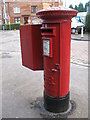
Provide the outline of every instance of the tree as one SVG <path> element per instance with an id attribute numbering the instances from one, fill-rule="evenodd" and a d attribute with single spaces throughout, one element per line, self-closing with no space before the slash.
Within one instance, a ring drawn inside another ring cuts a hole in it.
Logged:
<path id="1" fill-rule="evenodd" d="M 78 10 L 78 8 L 76 4 L 74 9 L 77 10 Z"/>
<path id="2" fill-rule="evenodd" d="M 73 8 L 79 12 L 87 12 L 87 8 L 89 4 L 89 2 L 85 4 L 85 6 L 84 8 L 82 3 L 81 2 L 78 6 L 76 5 L 75 4 L 75 8 Z M 74 6 L 71 5 L 68 7 L 72 8 Z"/>
<path id="3" fill-rule="evenodd" d="M 82 3 L 80 3 L 78 9 L 79 12 L 84 12 L 84 8 Z"/>
<path id="4" fill-rule="evenodd" d="M 86 3 L 85 6 L 85 13 L 87 11 L 88 3 Z"/>
<path id="5" fill-rule="evenodd" d="M 70 3 L 69 8 L 72 8 L 73 9 L 72 3 L 71 5 Z"/>
<path id="6" fill-rule="evenodd" d="M 90 14 L 87 14 L 85 22 L 85 27 L 88 33 L 89 31 L 90 33 Z"/>

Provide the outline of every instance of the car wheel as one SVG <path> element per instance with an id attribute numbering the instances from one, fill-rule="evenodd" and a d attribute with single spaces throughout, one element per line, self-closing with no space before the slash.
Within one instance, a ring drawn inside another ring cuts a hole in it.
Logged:
<path id="1" fill-rule="evenodd" d="M 75 34 L 76 29 L 74 28 L 72 28 L 71 31 L 72 34 Z"/>

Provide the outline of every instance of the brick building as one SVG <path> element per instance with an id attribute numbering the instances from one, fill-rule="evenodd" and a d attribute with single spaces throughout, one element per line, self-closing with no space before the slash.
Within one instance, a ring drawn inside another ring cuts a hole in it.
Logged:
<path id="1" fill-rule="evenodd" d="M 7 17 L 7 22 L 8 24 L 10 20 L 10 23 L 20 23 L 18 22 L 24 23 L 24 19 L 27 18 L 28 18 L 28 21 L 31 22 L 38 20 L 38 18 L 36 16 L 36 12 L 44 8 L 46 8 L 50 6 L 57 6 L 61 3 L 54 0 L 5 0 L 6 15 Z M 2 23 L 4 23 L 4 19 L 3 17 Z M 3 6 L 2 8 L 2 15 L 3 13 Z"/>

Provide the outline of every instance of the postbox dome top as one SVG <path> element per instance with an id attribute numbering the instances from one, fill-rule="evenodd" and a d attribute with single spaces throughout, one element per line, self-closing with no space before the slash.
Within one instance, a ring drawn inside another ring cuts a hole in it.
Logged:
<path id="1" fill-rule="evenodd" d="M 39 11 L 36 13 L 37 17 L 42 19 L 44 21 L 59 21 L 63 19 L 66 19 L 64 20 L 69 19 L 70 19 L 75 16 L 77 15 L 77 11 L 69 8 L 66 8 L 62 6 L 57 6 L 59 7 L 49 7 L 45 9 L 43 9 Z"/>

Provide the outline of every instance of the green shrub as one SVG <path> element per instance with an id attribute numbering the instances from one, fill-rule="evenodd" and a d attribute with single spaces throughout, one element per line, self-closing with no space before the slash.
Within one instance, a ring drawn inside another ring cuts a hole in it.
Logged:
<path id="1" fill-rule="evenodd" d="M 86 31 L 89 32 L 90 32 L 90 14 L 87 14 L 85 23 Z"/>
<path id="2" fill-rule="evenodd" d="M 10 24 L 10 25 L 11 30 L 15 30 L 13 29 L 19 30 L 20 24 L 18 24 L 12 23 L 14 24 Z M 9 30 L 9 24 L 6 24 L 6 30 Z M 3 25 L 5 29 L 5 24 L 3 24 L 1 28 L 3 31 Z"/>
<path id="3" fill-rule="evenodd" d="M 0 30 L 2 30 L 2 26 L 0 24 Z"/>
<path id="4" fill-rule="evenodd" d="M 11 24 L 11 29 L 14 30 L 14 29 L 19 30 L 20 24 Z"/>

